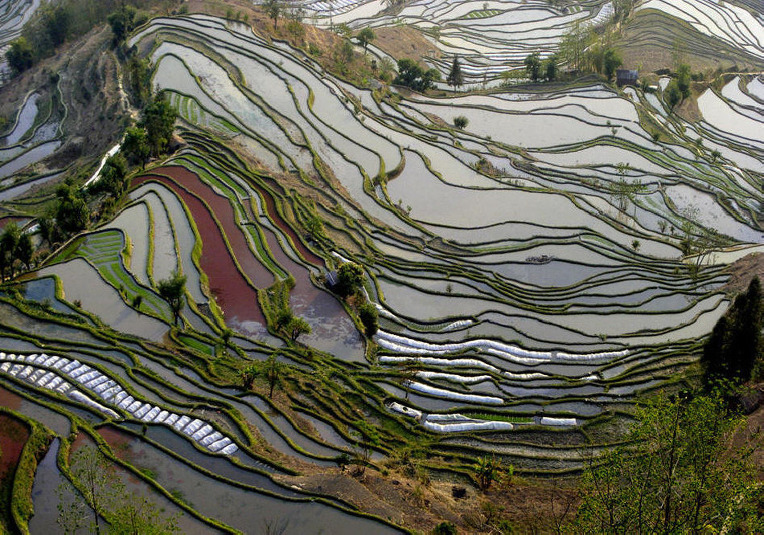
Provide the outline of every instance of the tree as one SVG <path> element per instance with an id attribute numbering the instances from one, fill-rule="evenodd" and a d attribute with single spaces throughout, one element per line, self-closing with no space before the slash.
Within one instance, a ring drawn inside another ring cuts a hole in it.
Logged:
<path id="1" fill-rule="evenodd" d="M 185 293 L 186 276 L 179 273 L 178 271 L 174 271 L 172 275 L 167 279 L 163 280 L 158 283 L 158 291 L 161 297 L 167 301 L 173 313 L 175 325 L 180 318 L 180 313 L 184 306 L 183 297 Z"/>
<path id="2" fill-rule="evenodd" d="M 378 320 L 378 312 L 376 308 L 372 303 L 366 302 L 360 305 L 358 309 L 361 322 L 364 326 L 365 332 L 368 337 L 371 337 L 377 333 L 379 327 Z"/>
<path id="3" fill-rule="evenodd" d="M 532 82 L 537 82 L 540 76 L 541 64 L 540 58 L 538 53 L 532 53 L 525 58 L 524 62 L 527 73 Z"/>
<path id="4" fill-rule="evenodd" d="M 564 34 L 560 43 L 560 52 L 567 66 L 575 70 L 581 70 L 585 51 L 588 39 L 588 35 L 584 27 L 579 23 L 575 23 L 571 29 L 565 34 Z"/>
<path id="5" fill-rule="evenodd" d="M 725 439 L 739 422 L 727 412 L 721 396 L 670 397 L 662 395 L 637 408 L 636 422 L 621 446 L 590 463 L 583 474 L 581 488 L 582 502 L 577 514 L 575 531 L 582 533 L 692 533 L 721 532 L 723 525 L 732 532 L 738 532 L 737 526 L 746 525 L 742 532 L 761 532 L 761 520 L 750 509 L 755 486 L 743 452 L 729 452 Z"/>
<path id="6" fill-rule="evenodd" d="M 55 8 L 49 7 L 44 10 L 42 14 L 42 20 L 49 40 L 53 48 L 56 48 L 64 43 L 69 32 L 71 18 L 68 9 L 63 5 L 57 5 Z"/>
<path id="7" fill-rule="evenodd" d="M 266 1 L 262 4 L 267 16 L 273 19 L 274 25 L 274 30 L 277 26 L 278 19 L 281 15 L 283 10 L 283 6 L 279 0 L 264 0 Z"/>
<path id="8" fill-rule="evenodd" d="M 353 428 L 349 429 L 351 436 L 355 441 L 358 449 L 356 453 L 358 469 L 358 474 L 363 475 L 366 467 L 370 459 L 373 448 L 379 446 L 381 440 L 378 430 L 365 421 L 359 419 L 352 423 Z"/>
<path id="9" fill-rule="evenodd" d="M 113 468 L 104 456 L 93 446 L 88 445 L 81 448 L 71 456 L 71 471 L 86 505 L 76 499 L 66 504 L 65 500 L 77 494 L 68 481 L 59 487 L 59 515 L 57 521 L 66 534 L 78 532 L 85 525 L 87 513 L 85 508 L 89 509 L 93 517 L 90 527 L 91 532 L 100 533 L 102 528 L 102 519 L 108 519 L 108 533 L 118 535 L 164 535 L 178 532 L 177 522 L 179 515 L 166 517 L 158 506 L 147 498 L 134 492 L 126 493 L 124 484 L 115 476 Z"/>
<path id="10" fill-rule="evenodd" d="M 467 117 L 463 116 L 458 116 L 454 118 L 454 126 L 460 129 L 463 129 L 468 125 L 469 121 Z"/>
<path id="11" fill-rule="evenodd" d="M 125 41 L 127 36 L 134 28 L 135 21 L 137 12 L 135 8 L 124 4 L 106 18 L 112 30 L 114 36 L 113 39 L 114 44 L 117 45 Z"/>
<path id="12" fill-rule="evenodd" d="M 448 85 L 454 87 L 452 88 L 457 88 L 463 85 L 463 76 L 460 63 L 458 56 L 454 56 L 451 68 L 446 80 Z"/>
<path id="13" fill-rule="evenodd" d="M 416 91 L 422 92 L 435 86 L 433 82 L 440 79 L 440 73 L 435 69 L 425 70 L 417 64 L 414 60 L 407 58 L 398 59 L 398 74 L 393 83 L 408 87 Z"/>
<path id="14" fill-rule="evenodd" d="M 286 329 L 292 341 L 296 342 L 298 337 L 303 334 L 309 334 L 313 331 L 307 321 L 302 318 L 293 316 L 287 325 Z"/>
<path id="15" fill-rule="evenodd" d="M 146 132 L 146 141 L 150 149 L 151 155 L 158 156 L 166 150 L 173 133 L 175 121 L 177 117 L 177 111 L 170 104 L 165 97 L 164 93 L 157 93 L 150 104 L 143 109 L 141 121 L 138 126 L 144 128 Z"/>
<path id="16" fill-rule="evenodd" d="M 15 257 L 24 265 L 27 270 L 31 269 L 31 263 L 34 252 L 34 248 L 31 237 L 28 233 L 24 232 L 20 236 L 16 246 L 16 250 Z"/>
<path id="17" fill-rule="evenodd" d="M 13 221 L 6 226 L 0 240 L 0 280 L 4 279 L 6 269 L 9 269 L 9 277 L 13 277 L 14 273 L 14 264 L 17 258 L 17 250 L 21 235 L 21 231 Z"/>
<path id="18" fill-rule="evenodd" d="M 17 74 L 19 74 L 29 68 L 34 64 L 34 52 L 31 45 L 24 37 L 20 37 L 11 43 L 10 47 L 6 53 L 6 58 L 11 69 Z"/>
<path id="19" fill-rule="evenodd" d="M 263 372 L 269 384 L 269 398 L 272 398 L 275 386 L 282 372 L 283 365 L 278 360 L 279 352 L 274 352 L 268 357 L 263 366 Z"/>
<path id="20" fill-rule="evenodd" d="M 557 76 L 557 66 L 558 58 L 556 54 L 552 54 L 544 63 L 544 70 L 547 81 L 554 81 Z"/>
<path id="21" fill-rule="evenodd" d="M 69 183 L 65 183 L 58 186 L 56 191 L 57 201 L 55 212 L 55 218 L 59 228 L 66 234 L 76 233 L 86 228 L 90 220 L 90 211 L 83 197 L 82 191 Z"/>
<path id="22" fill-rule="evenodd" d="M 682 97 L 681 92 L 678 87 L 676 80 L 671 80 L 667 86 L 664 92 L 664 99 L 670 108 L 673 109 L 680 101 Z"/>
<path id="23" fill-rule="evenodd" d="M 604 52 L 603 61 L 603 66 L 604 74 L 609 82 L 613 77 L 617 68 L 622 65 L 622 58 L 616 50 L 609 48 Z"/>
<path id="24" fill-rule="evenodd" d="M 432 531 L 432 535 L 457 535 L 457 528 L 453 523 L 444 521 L 437 525 Z"/>
<path id="25" fill-rule="evenodd" d="M 93 186 L 96 191 L 104 191 L 114 197 L 119 197 L 127 190 L 128 183 L 126 179 L 127 175 L 127 162 L 125 158 L 122 154 L 117 153 L 106 160 L 100 174 L 100 180 Z"/>
<path id="26" fill-rule="evenodd" d="M 684 63 L 680 63 L 677 68 L 677 78 L 676 76 L 677 87 L 683 99 L 690 96 L 691 70 L 690 66 Z"/>
<path id="27" fill-rule="evenodd" d="M 757 365 L 762 365 L 762 337 L 761 332 L 764 325 L 764 308 L 762 304 L 761 284 L 758 277 L 753 277 L 745 293 L 738 294 L 724 316 L 719 319 L 705 345 L 701 359 L 704 375 L 704 381 L 707 386 L 720 379 L 727 379 L 736 384 L 749 380 Z"/>
<path id="28" fill-rule="evenodd" d="M 365 277 L 363 269 L 360 265 L 352 262 L 348 262 L 342 264 L 338 270 L 338 281 L 334 289 L 340 296 L 345 297 L 355 294 L 362 287 Z"/>
<path id="29" fill-rule="evenodd" d="M 239 371 L 239 377 L 241 378 L 244 388 L 248 390 L 252 388 L 254 381 L 260 372 L 260 366 L 255 363 L 249 365 L 242 370 Z"/>
<path id="30" fill-rule="evenodd" d="M 368 53 L 367 52 L 367 45 L 377 37 L 374 32 L 371 28 L 367 27 L 360 30 L 356 37 L 356 38 L 362 46 L 364 50 L 364 54 Z"/>
<path id="31" fill-rule="evenodd" d="M 121 150 L 132 163 L 140 163 L 143 169 L 145 165 L 150 155 L 152 149 L 149 146 L 145 129 L 137 127 L 129 127 L 126 131 Z"/>
<path id="32" fill-rule="evenodd" d="M 474 466 L 474 468 L 479 485 L 482 490 L 487 490 L 493 482 L 499 479 L 499 466 L 495 459 L 485 456 L 478 459 L 478 461 Z"/>

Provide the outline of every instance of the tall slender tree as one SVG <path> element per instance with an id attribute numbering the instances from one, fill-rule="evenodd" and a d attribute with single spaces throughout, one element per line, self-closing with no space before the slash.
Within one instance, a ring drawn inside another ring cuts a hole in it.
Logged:
<path id="1" fill-rule="evenodd" d="M 451 86 L 456 89 L 460 87 L 464 83 L 463 76 L 459 59 L 458 55 L 455 55 L 452 64 L 451 69 L 447 77 L 447 84 Z"/>

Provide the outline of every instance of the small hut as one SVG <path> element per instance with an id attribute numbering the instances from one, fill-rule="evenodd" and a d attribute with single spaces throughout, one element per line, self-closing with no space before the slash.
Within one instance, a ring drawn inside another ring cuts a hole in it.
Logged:
<path id="1" fill-rule="evenodd" d="M 616 72 L 616 83 L 618 87 L 622 87 L 626 85 L 636 86 L 638 78 L 638 70 L 621 69 L 617 69 Z"/>

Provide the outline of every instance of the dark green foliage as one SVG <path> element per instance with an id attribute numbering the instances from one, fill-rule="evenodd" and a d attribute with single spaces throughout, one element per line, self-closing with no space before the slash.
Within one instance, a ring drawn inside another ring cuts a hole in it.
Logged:
<path id="1" fill-rule="evenodd" d="M 433 87 L 433 82 L 440 79 L 440 73 L 435 69 L 430 69 L 426 71 L 413 60 L 408 58 L 398 59 L 398 74 L 394 80 L 394 84 L 405 86 L 417 91 L 423 92 Z"/>
<path id="2" fill-rule="evenodd" d="M 31 237 L 28 233 L 22 233 L 16 246 L 16 258 L 25 266 L 28 271 L 31 267 L 31 263 L 34 252 L 34 248 Z"/>
<path id="3" fill-rule="evenodd" d="M 141 120 L 138 126 L 145 129 L 146 135 L 146 142 L 153 156 L 158 156 L 164 152 L 168 146 L 172 136 L 175 121 L 177 117 L 177 111 L 168 102 L 163 93 L 157 93 L 150 104 L 143 109 Z"/>
<path id="4" fill-rule="evenodd" d="M 729 310 L 716 324 L 708 341 L 706 342 L 701 360 L 706 384 L 711 384 L 716 380 L 722 378 L 738 383 L 750 380 L 755 368 L 762 363 L 762 339 L 761 332 L 763 323 L 761 285 L 757 276 L 751 282 L 746 292 L 737 296 Z"/>
<path id="5" fill-rule="evenodd" d="M 548 81 L 554 81 L 557 77 L 557 68 L 558 58 L 556 53 L 548 58 L 544 63 L 544 68 L 545 76 Z"/>
<path id="6" fill-rule="evenodd" d="M 141 107 L 147 104 L 151 97 L 151 64 L 148 58 L 140 59 L 134 56 L 128 60 L 127 65 L 128 81 L 130 92 L 136 104 Z"/>
<path id="7" fill-rule="evenodd" d="M 538 53 L 534 53 L 527 56 L 524 61 L 526 71 L 531 81 L 535 82 L 539 80 L 541 68 L 541 62 Z"/>
<path id="8" fill-rule="evenodd" d="M 55 219 L 59 227 L 64 234 L 71 234 L 76 233 L 86 228 L 90 220 L 90 212 L 81 191 L 68 183 L 59 186 L 56 191 L 56 195 L 58 200 L 55 215 Z"/>
<path id="9" fill-rule="evenodd" d="M 185 293 L 185 286 L 187 277 L 175 271 L 170 278 L 160 281 L 157 286 L 159 295 L 168 302 L 173 313 L 176 325 L 180 317 L 180 313 L 184 306 L 183 297 Z"/>
<path id="10" fill-rule="evenodd" d="M 42 13 L 42 19 L 50 44 L 53 48 L 57 48 L 64 43 L 69 33 L 71 22 L 71 18 L 70 13 L 66 5 L 59 4 L 55 7 L 49 6 Z"/>
<path id="11" fill-rule="evenodd" d="M 17 74 L 22 72 L 31 67 L 34 63 L 34 53 L 32 47 L 25 37 L 21 37 L 11 43 L 10 47 L 6 53 L 6 58 L 11 69 Z"/>
<path id="12" fill-rule="evenodd" d="M 464 129 L 467 126 L 469 122 L 466 116 L 458 116 L 454 118 L 454 126 L 460 129 Z"/>
<path id="13" fill-rule="evenodd" d="M 376 38 L 375 34 L 371 28 L 365 27 L 357 34 L 356 38 L 361 45 L 363 46 L 364 50 L 364 54 L 366 54 L 368 44 Z"/>
<path id="14" fill-rule="evenodd" d="M 455 88 L 460 87 L 463 83 L 463 76 L 458 56 L 455 56 L 452 64 L 451 69 L 447 77 L 447 84 Z"/>
<path id="15" fill-rule="evenodd" d="M 603 68 L 604 74 L 608 81 L 612 79 L 615 74 L 616 69 L 622 65 L 622 59 L 620 55 L 616 50 L 610 48 L 605 51 L 603 57 Z"/>
<path id="16" fill-rule="evenodd" d="M 682 99 L 681 92 L 678 87 L 677 80 L 672 80 L 665 89 L 664 94 L 664 99 L 670 108 L 674 108 Z"/>
<path id="17" fill-rule="evenodd" d="M 359 291 L 364 281 L 364 275 L 363 268 L 359 265 L 353 262 L 343 263 L 338 270 L 338 281 L 335 290 L 340 296 L 345 297 L 352 295 Z"/>
<path id="18" fill-rule="evenodd" d="M 685 64 L 680 64 L 677 69 L 677 74 L 676 81 L 677 87 L 683 99 L 690 96 L 691 70 L 689 65 Z"/>
<path id="19" fill-rule="evenodd" d="M 372 303 L 364 302 L 358 309 L 360 319 L 364 327 L 366 335 L 369 337 L 373 336 L 378 330 L 378 312 L 376 308 Z"/>
<path id="20" fill-rule="evenodd" d="M 0 239 L 0 281 L 6 277 L 6 271 L 8 277 L 12 277 L 14 271 L 13 266 L 17 257 L 17 250 L 21 235 L 21 231 L 15 223 L 10 223 L 5 228 Z"/>
<path id="21" fill-rule="evenodd" d="M 125 137 L 121 149 L 130 162 L 135 164 L 140 163 L 143 168 L 150 155 L 150 149 L 147 138 L 146 129 L 135 127 L 131 127 L 126 130 Z"/>
<path id="22" fill-rule="evenodd" d="M 755 533 L 761 530 L 761 518 L 757 518 L 753 496 L 755 488 L 749 463 L 745 459 L 729 452 L 726 438 L 738 423 L 727 411 L 720 396 L 698 396 L 688 400 L 664 395 L 638 409 L 636 423 L 622 446 L 606 454 L 588 467 L 583 476 L 581 490 L 582 502 L 577 514 L 575 533 L 718 533 L 725 526 L 732 533 Z M 747 449 L 744 445 L 735 454 Z"/>
<path id="23" fill-rule="evenodd" d="M 296 342 L 297 338 L 303 334 L 309 334 L 313 331 L 307 321 L 302 318 L 295 316 L 294 315 L 286 326 L 285 329 L 293 342 Z"/>
<path id="24" fill-rule="evenodd" d="M 115 45 L 122 43 L 130 32 L 134 29 L 137 11 L 134 7 L 123 5 L 107 17 L 107 21 L 111 27 L 114 37 L 113 41 Z"/>
<path id="25" fill-rule="evenodd" d="M 93 191 L 102 191 L 118 199 L 126 190 L 128 185 L 127 176 L 127 161 L 123 155 L 118 153 L 107 159 L 101 171 L 100 178 L 93 186 Z"/>
<path id="26" fill-rule="evenodd" d="M 453 523 L 444 521 L 437 525 L 432 531 L 432 535 L 457 535 L 457 528 Z"/>

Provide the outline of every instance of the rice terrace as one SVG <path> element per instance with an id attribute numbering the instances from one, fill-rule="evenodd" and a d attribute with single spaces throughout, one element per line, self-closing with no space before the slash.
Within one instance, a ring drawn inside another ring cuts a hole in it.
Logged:
<path id="1" fill-rule="evenodd" d="M 759 278 L 764 272 L 764 6 L 758 0 L 3 0 L 0 8 L 0 533 L 173 533 L 322 534 L 433 533 L 761 533 L 764 529 L 764 315 Z"/>

